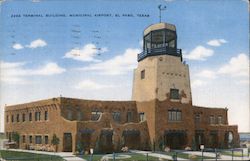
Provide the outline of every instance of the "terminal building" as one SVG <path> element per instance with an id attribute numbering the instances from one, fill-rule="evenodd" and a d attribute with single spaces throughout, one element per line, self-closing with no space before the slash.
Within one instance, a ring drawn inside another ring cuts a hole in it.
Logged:
<path id="1" fill-rule="evenodd" d="M 239 146 L 239 137 L 237 125 L 229 125 L 227 116 L 228 108 L 223 108 L 201 107 L 192 104 L 192 96 L 190 83 L 189 66 L 182 60 L 182 50 L 177 48 L 177 37 L 175 25 L 164 23 L 158 23 L 149 26 L 144 30 L 143 37 L 143 52 L 138 54 L 138 66 L 134 71 L 132 97 L 132 101 L 109 101 L 89 100 L 61 97 L 21 104 L 8 106 L 5 107 L 5 133 L 10 142 L 13 141 L 13 134 L 19 134 L 18 146 L 23 149 L 33 149 L 38 147 L 44 147 L 44 150 L 49 150 L 53 136 L 56 135 L 59 139 L 58 151 L 72 152 L 76 152 L 80 145 L 87 152 L 91 147 L 97 152 L 109 152 L 118 151 L 125 146 L 130 149 L 153 150 L 159 150 L 168 147 L 172 149 L 184 149 L 187 147 L 198 150 L 201 144 L 208 148 L 229 148 Z"/>

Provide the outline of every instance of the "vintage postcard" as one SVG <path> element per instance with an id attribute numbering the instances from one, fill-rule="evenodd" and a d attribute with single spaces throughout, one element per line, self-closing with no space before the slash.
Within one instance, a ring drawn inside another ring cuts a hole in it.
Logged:
<path id="1" fill-rule="evenodd" d="M 226 160 L 248 160 L 250 148 L 249 71 L 249 0 L 220 0 L 216 1 L 202 0 L 42 0 L 0 0 L 0 116 L 0 159 L 12 160 L 92 160 L 187 160 L 221 159 Z"/>

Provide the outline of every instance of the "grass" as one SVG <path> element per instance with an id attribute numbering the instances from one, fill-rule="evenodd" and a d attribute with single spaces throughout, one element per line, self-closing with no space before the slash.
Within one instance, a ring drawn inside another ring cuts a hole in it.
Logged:
<path id="1" fill-rule="evenodd" d="M 219 153 L 223 154 L 222 155 L 232 156 L 232 151 L 231 153 L 231 151 L 223 151 Z M 242 153 L 238 151 L 234 151 L 234 155 L 233 156 L 236 157 L 242 157 Z M 243 154 L 243 156 L 248 156 L 245 154 Z"/>
<path id="2" fill-rule="evenodd" d="M 0 135 L 0 139 L 5 139 L 5 135 Z"/>
<path id="3" fill-rule="evenodd" d="M 131 153 L 122 153 L 122 155 L 129 155 L 132 157 L 130 158 L 124 159 L 120 159 L 116 158 L 115 160 L 118 161 L 145 161 L 147 160 L 146 155 Z M 93 161 L 100 161 L 103 156 L 107 154 L 95 154 L 97 155 L 93 155 Z M 148 161 L 155 161 L 159 159 L 155 157 L 148 156 Z M 89 160 L 90 160 L 90 155 L 85 155 L 81 157 L 84 159 Z M 109 159 L 109 161 L 111 161 L 114 159 Z"/>
<path id="4" fill-rule="evenodd" d="M 24 152 L 20 152 L 5 150 L 0 150 L 0 158 L 2 157 L 3 159 L 8 160 L 13 160 L 17 161 L 21 160 L 30 161 L 51 161 L 49 160 L 58 161 L 63 161 L 64 159 L 59 156 L 50 155 L 40 154 Z"/>

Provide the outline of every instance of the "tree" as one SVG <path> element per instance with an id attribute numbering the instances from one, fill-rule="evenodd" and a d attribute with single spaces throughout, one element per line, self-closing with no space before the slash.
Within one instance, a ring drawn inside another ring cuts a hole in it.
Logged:
<path id="1" fill-rule="evenodd" d="M 198 150 L 197 144 L 195 138 L 193 136 L 192 141 L 192 150 Z"/>
<path id="2" fill-rule="evenodd" d="M 53 134 L 52 141 L 51 139 L 51 144 L 55 146 L 57 148 L 55 149 L 57 153 L 58 144 L 60 143 L 60 139 L 55 135 L 57 134 Z"/>
<path id="3" fill-rule="evenodd" d="M 13 141 L 14 140 L 16 143 L 17 147 L 19 147 L 19 143 L 20 137 L 19 133 L 15 132 L 12 134 Z"/>
<path id="4" fill-rule="evenodd" d="M 84 149 L 84 145 L 83 142 L 78 142 L 77 145 L 76 149 L 77 147 L 77 151 L 79 154 L 83 154 Z"/>

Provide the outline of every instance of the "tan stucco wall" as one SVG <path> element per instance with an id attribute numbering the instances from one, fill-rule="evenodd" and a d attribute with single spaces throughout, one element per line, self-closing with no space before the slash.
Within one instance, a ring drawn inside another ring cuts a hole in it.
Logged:
<path id="1" fill-rule="evenodd" d="M 192 102 L 191 93 L 189 70 L 188 65 L 182 63 L 181 58 L 179 57 L 167 55 L 161 55 L 159 56 L 147 57 L 138 63 L 138 67 L 134 71 L 134 77 L 133 90 L 132 99 L 140 102 L 145 101 L 149 101 L 155 99 L 162 101 L 168 99 L 169 91 L 170 93 L 170 88 L 174 88 L 178 89 L 181 97 L 179 101 L 182 103 L 188 103 Z M 141 71 L 145 69 L 145 78 L 141 80 Z M 177 100 L 172 100 L 175 101 Z"/>

